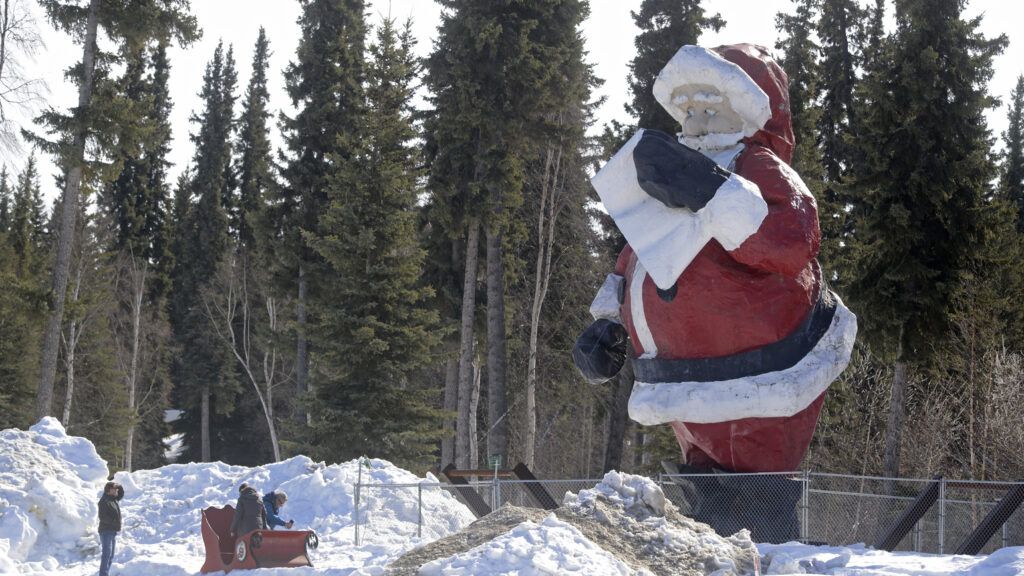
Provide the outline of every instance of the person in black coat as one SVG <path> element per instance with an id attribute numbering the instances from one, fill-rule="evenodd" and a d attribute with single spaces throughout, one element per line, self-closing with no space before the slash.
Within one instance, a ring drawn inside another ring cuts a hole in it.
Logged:
<path id="1" fill-rule="evenodd" d="M 101 544 L 101 560 L 99 576 L 108 576 L 109 571 L 115 550 L 116 536 L 122 526 L 122 517 L 119 504 L 124 495 L 124 490 L 122 486 L 114 482 L 107 482 L 104 488 L 104 493 L 98 504 L 99 532 Z"/>
<path id="2" fill-rule="evenodd" d="M 264 505 L 257 490 L 244 483 L 239 488 L 239 496 L 230 530 L 232 537 L 236 538 L 252 531 L 268 528 Z"/>

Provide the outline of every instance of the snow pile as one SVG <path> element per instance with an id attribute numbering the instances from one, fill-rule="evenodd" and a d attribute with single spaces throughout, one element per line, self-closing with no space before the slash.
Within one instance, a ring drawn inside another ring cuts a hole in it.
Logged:
<path id="1" fill-rule="evenodd" d="M 541 511 L 507 506 L 472 524 L 461 532 L 408 553 L 388 567 L 393 576 L 480 574 L 614 574 L 674 576 L 739 576 L 755 574 L 758 559 L 757 551 L 746 530 L 727 538 L 720 537 L 709 527 L 682 516 L 652 479 L 610 471 L 598 485 L 575 494 L 567 492 L 562 506 L 549 515 Z"/>
<path id="2" fill-rule="evenodd" d="M 582 520 L 588 519 L 618 532 L 623 543 L 645 562 L 648 568 L 659 574 L 695 574 L 714 573 L 718 576 L 755 574 L 758 552 L 745 529 L 725 539 L 706 526 L 681 515 L 674 505 L 667 501 L 661 488 L 649 478 L 612 471 L 606 474 L 602 481 L 592 489 L 582 491 L 578 494 L 567 493 L 562 504 L 568 512 Z"/>
<path id="3" fill-rule="evenodd" d="M 323 565 L 325 556 L 352 552 L 355 526 L 355 486 L 360 475 L 362 484 L 411 484 L 436 482 L 435 477 L 420 478 L 383 460 L 372 459 L 329 465 L 315 462 L 303 455 L 283 461 L 253 468 L 215 463 L 174 464 L 159 469 L 116 474 L 115 479 L 124 485 L 126 493 L 122 506 L 126 525 L 123 538 L 135 555 L 145 556 L 151 564 L 161 558 L 178 565 L 182 548 L 189 551 L 196 568 L 201 564 L 204 551 L 200 531 L 200 510 L 212 506 L 234 505 L 238 495 L 238 486 L 244 481 L 263 494 L 280 488 L 288 494 L 288 502 L 280 511 L 281 518 L 295 520 L 295 529 L 312 529 L 320 536 L 320 547 L 313 557 L 314 565 Z M 403 551 L 423 541 L 430 541 L 457 531 L 474 519 L 473 515 L 448 492 L 429 488 L 423 489 L 423 540 L 417 540 L 418 498 L 417 488 L 383 489 L 364 486 L 361 491 L 358 515 L 362 542 L 379 550 Z M 371 562 L 371 555 L 356 551 L 363 562 Z M 361 563 L 349 563 L 350 568 L 360 567 Z"/>
<path id="4" fill-rule="evenodd" d="M 762 564 L 764 575 L 816 574 L 838 576 L 1018 576 L 1024 573 L 1024 547 L 1010 547 L 999 550 L 986 557 L 955 555 L 938 555 L 908 552 L 887 552 L 872 549 L 862 544 L 851 546 L 811 546 L 794 543 L 776 545 L 766 544 L 757 545 L 763 557 Z"/>
<path id="5" fill-rule="evenodd" d="M 540 525 L 527 521 L 507 533 L 465 553 L 427 563 L 418 572 L 423 576 L 473 576 L 477 575 L 514 576 L 578 574 L 589 576 L 613 576 L 650 575 L 649 571 L 637 572 L 584 536 L 578 529 L 567 523 L 559 520 L 552 513 Z"/>
<path id="6" fill-rule="evenodd" d="M 311 554 L 315 569 L 280 570 L 292 576 L 303 574 L 347 575 L 358 569 L 368 574 L 380 573 L 383 564 L 412 547 L 456 532 L 473 520 L 473 515 L 448 492 L 427 486 L 418 491 L 417 484 L 437 482 L 432 475 L 422 479 L 383 460 L 371 459 L 328 465 L 300 456 L 277 463 L 253 468 L 215 463 L 169 465 L 155 470 L 116 473 L 115 480 L 126 488 L 121 505 L 124 527 L 119 537 L 111 575 L 182 576 L 197 572 L 205 556 L 200 529 L 200 511 L 206 507 L 236 504 L 239 484 L 246 482 L 262 493 L 281 488 L 290 495 L 281 517 L 295 520 L 295 528 L 316 530 L 320 538 L 320 548 Z M 0 573 L 82 575 L 93 574 L 98 564 L 97 504 L 109 471 L 89 440 L 68 436 L 57 420 L 48 417 L 27 431 L 11 430 L 0 431 Z M 420 496 L 423 504 L 422 539 L 416 537 Z M 355 523 L 359 519 L 362 546 L 353 547 Z M 362 484 L 358 514 L 355 508 L 355 485 L 361 476 Z M 374 489 L 373 484 L 406 484 L 406 488 Z"/>
<path id="7" fill-rule="evenodd" d="M 106 462 L 99 457 L 94 447 L 88 440 L 67 436 L 63 427 L 57 419 L 48 416 L 26 431 L 11 429 L 0 431 L 0 573 L 12 573 L 20 563 L 38 572 L 54 570 L 60 563 L 77 560 L 95 549 L 95 527 L 98 498 L 108 474 Z"/>
<path id="8" fill-rule="evenodd" d="M 666 499 L 662 490 L 652 479 L 645 477 L 620 473 L 616 471 L 609 471 L 601 482 L 591 489 L 582 490 L 578 494 L 566 493 L 563 504 L 571 509 L 577 510 L 585 508 L 593 508 L 598 500 L 604 500 L 620 506 L 629 511 L 639 512 L 643 515 L 648 509 L 653 514 L 661 516 L 665 514 Z"/>

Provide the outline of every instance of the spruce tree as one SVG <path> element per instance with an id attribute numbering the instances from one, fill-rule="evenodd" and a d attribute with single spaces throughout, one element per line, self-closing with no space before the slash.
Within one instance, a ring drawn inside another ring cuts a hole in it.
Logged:
<path id="1" fill-rule="evenodd" d="M 854 89 L 857 82 L 858 51 L 856 45 L 858 25 L 867 15 L 855 0 L 820 0 L 821 5 L 817 31 L 820 42 L 821 65 L 820 74 L 821 109 L 818 124 L 825 174 L 829 183 L 841 183 L 846 170 L 850 163 L 850 147 L 847 136 L 851 122 L 855 122 Z M 829 190 L 830 195 L 836 194 L 835 190 Z"/>
<path id="2" fill-rule="evenodd" d="M 1003 197 L 1013 204 L 1017 212 L 1017 231 L 1024 233 L 1024 75 L 1018 77 L 1016 85 L 1010 96 L 1007 130 L 1003 134 L 1005 149 L 1003 156 L 1000 190 Z"/>
<path id="3" fill-rule="evenodd" d="M 0 233 L 6 233 L 11 225 L 11 213 L 13 202 L 13 197 L 6 164 L 0 171 Z"/>
<path id="4" fill-rule="evenodd" d="M 316 389 L 315 438 L 326 458 L 346 460 L 364 454 L 380 455 L 404 466 L 427 467 L 440 435 L 441 415 L 431 401 L 436 392 L 411 385 L 411 378 L 430 363 L 437 344 L 437 313 L 426 305 L 433 291 L 420 283 L 424 255 L 416 236 L 416 208 L 420 162 L 412 116 L 412 104 L 418 71 L 410 26 L 399 32 L 393 21 L 385 19 L 378 28 L 366 67 L 366 114 L 359 126 L 361 138 L 352 159 L 338 161 L 338 168 L 329 181 L 328 203 L 311 243 L 328 264 L 331 275 L 338 279 L 332 298 L 321 300 L 315 343 L 321 368 Z"/>
<path id="5" fill-rule="evenodd" d="M 319 218 L 327 204 L 326 193 L 335 163 L 349 161 L 361 135 L 357 131 L 365 107 L 363 91 L 366 4 L 364 0 L 301 0 L 302 14 L 299 19 L 301 34 L 294 61 L 285 70 L 286 91 L 297 111 L 294 117 L 284 117 L 281 126 L 286 149 L 282 159 L 284 184 L 273 197 L 274 208 L 270 216 L 275 246 L 275 279 L 285 292 L 294 297 L 296 342 L 296 421 L 301 426 L 306 425 L 310 358 L 308 335 L 312 318 L 311 302 L 321 290 L 330 298 L 331 288 L 322 273 L 323 261 L 305 242 L 303 235 L 316 232 Z"/>
<path id="6" fill-rule="evenodd" d="M 980 18 L 964 20 L 961 0 L 897 0 L 896 9 L 897 30 L 891 38 L 884 40 L 862 84 L 861 99 L 867 103 L 857 136 L 863 164 L 855 175 L 854 192 L 857 196 L 857 270 L 849 291 L 868 341 L 877 355 L 895 362 L 891 407 L 886 444 L 885 474 L 898 476 L 900 438 L 908 367 L 928 362 L 940 336 L 946 333 L 951 299 L 986 235 L 988 185 L 994 169 L 989 153 L 989 135 L 983 112 L 995 103 L 984 88 L 991 74 L 993 58 L 1006 46 L 1006 38 L 985 39 L 978 30 Z"/>
<path id="7" fill-rule="evenodd" d="M 505 382 L 507 347 L 505 302 L 507 294 L 505 278 L 519 263 L 507 246 L 506 235 L 515 234 L 513 214 L 522 202 L 524 162 L 532 149 L 531 131 L 536 130 L 546 94 L 543 86 L 556 67 L 549 65 L 554 55 L 553 38 L 566 27 L 562 23 L 581 12 L 577 2 L 558 2 L 539 7 L 526 2 L 487 3 L 453 0 L 446 2 L 435 50 L 428 60 L 426 81 L 433 93 L 434 110 L 427 125 L 432 210 L 448 233 L 463 248 L 457 392 L 456 464 L 463 468 L 475 465 L 474 376 L 477 262 L 481 243 L 487 247 L 487 341 L 488 397 L 493 403 L 488 415 L 489 453 L 506 454 Z"/>
<path id="8" fill-rule="evenodd" d="M 227 415 L 232 411 L 238 387 L 234 358 L 215 333 L 203 304 L 204 291 L 228 253 L 230 240 L 229 219 L 224 200 L 232 198 L 227 177 L 231 165 L 234 91 L 236 79 L 231 48 L 226 51 L 220 42 L 204 74 L 204 83 L 200 93 L 204 109 L 192 117 L 199 130 L 191 136 L 196 148 L 193 160 L 194 172 L 187 189 L 188 207 L 183 221 L 178 223 L 176 232 L 180 237 L 173 280 L 173 293 L 171 301 L 171 321 L 180 350 L 175 363 L 173 374 L 178 406 L 186 412 L 177 423 L 185 436 L 185 458 L 204 461 L 217 457 L 225 447 L 213 439 L 216 429 L 211 424 L 212 414 Z"/>
<path id="9" fill-rule="evenodd" d="M 52 273 L 51 307 L 44 334 L 40 380 L 37 393 L 36 418 L 52 414 L 53 384 L 57 366 L 60 336 L 81 187 L 86 165 L 86 148 L 96 141 L 101 149 L 110 145 L 108 135 L 113 132 L 111 125 L 122 111 L 115 99 L 105 97 L 115 91 L 103 80 L 112 63 L 153 39 L 166 40 L 173 38 L 186 45 L 197 37 L 196 21 L 188 12 L 188 0 L 168 0 L 159 3 L 147 2 L 118 3 L 101 0 L 90 0 L 85 7 L 78 1 L 41 0 L 41 5 L 53 25 L 80 40 L 83 46 L 82 62 L 70 71 L 69 76 L 78 86 L 78 105 L 67 115 L 50 110 L 37 120 L 59 135 L 55 142 L 47 142 L 38 136 L 32 139 L 56 155 L 64 170 L 61 221 L 56 227 L 58 240 Z M 110 39 L 117 50 L 116 54 L 102 54 L 97 43 L 100 31 Z"/>
<path id="10" fill-rule="evenodd" d="M 46 223 L 35 157 L 31 155 L 23 171 L 19 174 L 14 192 L 10 229 L 8 233 L 8 241 L 13 249 L 16 260 L 16 269 L 19 276 L 24 278 L 35 277 L 39 273 L 46 247 L 43 243 Z"/>
<path id="11" fill-rule="evenodd" d="M 790 106 L 795 142 L 792 166 L 801 176 L 815 194 L 820 199 L 821 183 L 821 156 L 818 146 L 818 121 L 821 115 L 821 110 L 817 103 L 821 72 L 817 54 L 818 48 L 813 35 L 820 0 L 799 0 L 794 14 L 779 13 L 776 17 L 776 27 L 781 35 L 775 47 L 782 52 L 779 63 L 788 75 Z"/>
<path id="12" fill-rule="evenodd" d="M 643 0 L 638 11 L 631 12 L 634 22 L 640 31 L 635 40 L 637 54 L 630 63 L 628 80 L 632 101 L 625 107 L 640 128 L 660 130 L 673 135 L 679 130 L 678 124 L 654 99 L 652 88 L 655 79 L 660 71 L 682 45 L 697 44 L 701 34 L 708 29 L 718 32 L 726 23 L 719 15 L 708 16 L 700 0 Z"/>
<path id="13" fill-rule="evenodd" d="M 257 228 L 261 221 L 270 190 L 275 185 L 268 122 L 270 117 L 267 72 L 269 65 L 269 43 L 265 31 L 261 26 L 256 43 L 252 66 L 252 72 L 240 113 L 237 150 L 239 155 L 238 170 L 238 237 L 241 245 L 250 251 L 256 249 Z"/>

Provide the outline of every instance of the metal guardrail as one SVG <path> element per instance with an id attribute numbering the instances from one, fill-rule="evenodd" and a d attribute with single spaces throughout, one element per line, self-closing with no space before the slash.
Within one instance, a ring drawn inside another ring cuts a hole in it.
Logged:
<path id="1" fill-rule="evenodd" d="M 890 537 L 886 546 L 895 550 L 945 554 L 971 543 L 970 549 L 986 555 L 1002 547 L 1024 545 L 1024 505 L 1011 512 L 997 508 L 1006 495 L 1024 483 L 918 478 L 891 478 L 802 471 L 768 474 L 712 474 L 660 475 L 655 480 L 682 512 L 700 519 L 721 514 L 737 514 L 737 508 L 745 511 L 739 516 L 754 519 L 781 513 L 798 524 L 794 532 L 761 534 L 763 542 L 781 534 L 788 540 L 834 545 L 877 544 Z M 567 493 L 592 488 L 601 479 L 519 480 L 477 477 L 462 485 L 442 483 L 388 484 L 360 484 L 355 491 L 365 497 L 371 491 L 402 491 L 406 506 L 416 506 L 404 519 L 411 525 L 408 537 L 423 538 L 424 526 L 432 521 L 424 507 L 424 493 L 430 490 L 443 490 L 454 497 L 443 501 L 465 503 L 467 489 L 494 510 L 506 504 L 537 508 L 550 507 L 536 489 L 541 486 L 558 505 Z M 938 483 L 938 494 L 903 534 L 896 542 L 893 529 L 900 520 L 908 521 L 907 511 L 923 492 Z M 385 512 L 372 510 L 357 497 L 353 517 L 358 529 L 363 524 L 363 534 L 372 540 L 374 515 Z M 989 525 L 982 531 L 976 530 L 987 517 Z M 735 491 L 748 493 L 745 498 L 735 499 Z M 1003 522 L 993 528 L 991 517 Z M 725 496 L 719 493 L 718 485 L 725 486 Z M 991 533 L 986 542 L 977 541 Z"/>

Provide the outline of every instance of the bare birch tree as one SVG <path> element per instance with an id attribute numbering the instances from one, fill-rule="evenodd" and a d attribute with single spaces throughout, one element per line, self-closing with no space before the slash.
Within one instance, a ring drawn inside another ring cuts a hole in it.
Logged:
<path id="1" fill-rule="evenodd" d="M 270 294 L 261 294 L 260 283 L 255 277 L 257 272 L 247 265 L 244 252 L 229 257 L 222 266 L 217 278 L 203 296 L 203 304 L 206 315 L 218 337 L 227 345 L 238 362 L 257 396 L 265 418 L 275 461 L 281 461 L 280 445 L 274 415 L 274 388 L 283 383 L 284 355 L 278 351 L 276 338 L 279 328 L 278 301 Z M 255 310 L 253 304 L 258 301 L 262 303 L 263 311 Z"/>

